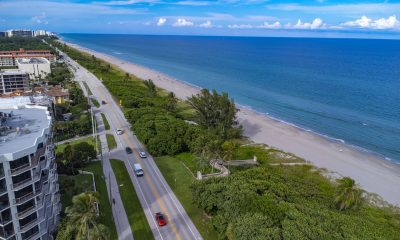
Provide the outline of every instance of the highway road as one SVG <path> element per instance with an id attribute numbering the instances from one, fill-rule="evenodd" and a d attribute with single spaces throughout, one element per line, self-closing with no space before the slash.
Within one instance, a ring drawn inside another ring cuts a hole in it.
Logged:
<path id="1" fill-rule="evenodd" d="M 111 95 L 99 79 L 71 59 L 67 58 L 72 66 L 77 69 L 75 73 L 77 77 L 86 81 L 93 95 L 97 98 L 98 102 L 104 101 L 107 102 L 98 109 L 106 115 L 110 123 L 111 131 L 115 132 L 117 128 L 125 130 L 123 135 L 115 135 L 118 147 L 115 151 L 111 152 L 111 158 L 117 158 L 124 161 L 127 168 L 130 174 L 131 179 L 152 231 L 155 239 L 160 240 L 169 240 L 176 239 L 178 240 L 203 239 L 189 217 L 157 167 L 152 157 L 147 152 L 147 158 L 140 158 L 138 152 L 144 149 L 134 134 L 130 131 L 130 126 L 119 106 L 113 99 Z M 162 227 L 158 226 L 154 218 L 155 212 L 162 212 L 167 218 L 167 225 Z M 136 163 L 140 163 L 144 171 L 144 177 L 136 177 L 132 166 Z M 125 149 L 128 146 L 133 149 L 133 154 L 126 154 Z M 119 191 L 124 191 L 122 186 Z"/>

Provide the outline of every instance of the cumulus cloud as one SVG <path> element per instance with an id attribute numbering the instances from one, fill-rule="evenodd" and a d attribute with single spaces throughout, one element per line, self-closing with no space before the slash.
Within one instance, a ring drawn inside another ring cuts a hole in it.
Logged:
<path id="1" fill-rule="evenodd" d="M 310 29 L 314 30 L 315 29 L 319 29 L 325 27 L 325 25 L 321 19 L 320 18 L 316 18 L 311 22 L 303 22 L 299 19 L 295 25 L 290 24 L 290 23 L 285 25 L 286 28 L 293 29 Z"/>
<path id="2" fill-rule="evenodd" d="M 175 27 L 180 27 L 193 26 L 194 24 L 194 23 L 183 18 L 178 18 L 178 20 L 172 25 Z"/>
<path id="3" fill-rule="evenodd" d="M 394 14 L 386 19 L 382 18 L 374 20 L 364 16 L 354 21 L 349 21 L 341 24 L 342 26 L 349 27 L 361 28 L 372 29 L 395 29 L 400 30 L 400 22 Z"/>
<path id="4" fill-rule="evenodd" d="M 157 26 L 163 26 L 166 22 L 167 20 L 164 18 L 159 18 L 157 22 Z"/>
<path id="5" fill-rule="evenodd" d="M 279 29 L 283 26 L 282 25 L 280 22 L 276 21 L 276 22 L 270 24 L 267 22 L 265 22 L 261 25 L 257 26 L 257 28 L 272 29 Z"/>
<path id="6" fill-rule="evenodd" d="M 212 21 L 207 21 L 198 25 L 200 26 L 198 27 L 207 28 L 212 28 L 213 26 L 211 22 Z"/>

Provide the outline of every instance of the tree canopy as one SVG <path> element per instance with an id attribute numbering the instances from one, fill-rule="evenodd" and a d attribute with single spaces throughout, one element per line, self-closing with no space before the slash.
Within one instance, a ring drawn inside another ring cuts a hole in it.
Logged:
<path id="1" fill-rule="evenodd" d="M 215 130 L 219 133 L 225 136 L 227 135 L 229 130 L 233 128 L 237 127 L 238 123 L 236 116 L 238 110 L 235 105 L 233 99 L 230 99 L 227 93 L 218 94 L 216 90 L 211 91 L 211 92 L 207 89 L 203 89 L 199 94 L 194 95 L 187 100 L 196 111 L 197 115 L 197 122 L 201 125 L 207 128 Z"/>

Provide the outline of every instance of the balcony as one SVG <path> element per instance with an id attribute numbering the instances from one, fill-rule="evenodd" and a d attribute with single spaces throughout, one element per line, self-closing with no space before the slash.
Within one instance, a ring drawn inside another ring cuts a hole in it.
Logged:
<path id="1" fill-rule="evenodd" d="M 35 218 L 33 219 L 29 222 L 24 225 L 20 225 L 19 228 L 19 229 L 21 232 L 25 232 L 29 230 L 36 225 L 37 225 L 37 220 L 39 219 Z"/>
<path id="2" fill-rule="evenodd" d="M 36 205 L 32 205 L 32 206 L 20 212 L 18 212 L 15 214 L 17 218 L 17 219 L 21 219 L 26 217 L 33 213 L 37 210 L 37 206 Z"/>
<path id="3" fill-rule="evenodd" d="M 33 181 L 32 177 L 28 177 L 30 178 L 27 178 L 14 184 L 11 184 L 11 189 L 15 191 L 25 187 L 29 185 L 30 183 L 31 185 Z"/>
<path id="4" fill-rule="evenodd" d="M 41 192 L 42 191 L 38 191 L 34 193 L 33 191 L 21 197 L 17 198 L 15 198 L 13 203 L 17 205 L 21 204 L 27 201 L 28 200 L 32 199 L 34 197 L 38 196 Z"/>

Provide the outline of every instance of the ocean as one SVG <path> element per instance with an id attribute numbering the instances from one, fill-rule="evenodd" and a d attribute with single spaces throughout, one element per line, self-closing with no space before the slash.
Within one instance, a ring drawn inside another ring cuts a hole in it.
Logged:
<path id="1" fill-rule="evenodd" d="M 67 41 L 141 65 L 157 70 L 175 78 L 197 86 L 227 92 L 239 104 L 275 118 L 327 137 L 335 141 L 341 141 L 363 150 L 383 155 L 386 159 L 400 163 L 400 40 L 299 38 L 222 37 L 196 36 L 115 35 L 110 34 L 60 34 Z"/>

